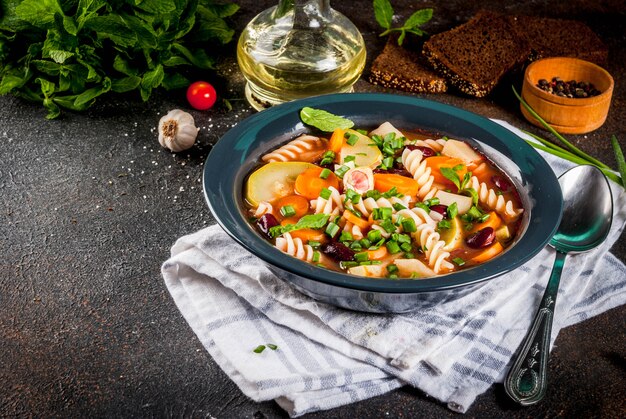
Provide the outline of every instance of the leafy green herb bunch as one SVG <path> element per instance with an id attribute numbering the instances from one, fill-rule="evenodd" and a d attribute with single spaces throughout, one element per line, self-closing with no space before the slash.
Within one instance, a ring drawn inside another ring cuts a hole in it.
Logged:
<path id="1" fill-rule="evenodd" d="M 147 100 L 155 88 L 173 89 L 185 87 L 190 83 L 186 75 L 194 69 L 214 69 L 215 59 L 208 51 L 209 47 L 231 42 L 234 32 L 225 20 L 239 9 L 236 4 L 219 4 L 208 0 L 0 0 L 0 94 L 12 94 L 44 104 L 49 119 L 58 117 L 62 108 L 81 111 L 92 105 L 97 97 L 109 92 L 124 93 L 138 90 L 142 99 Z"/>

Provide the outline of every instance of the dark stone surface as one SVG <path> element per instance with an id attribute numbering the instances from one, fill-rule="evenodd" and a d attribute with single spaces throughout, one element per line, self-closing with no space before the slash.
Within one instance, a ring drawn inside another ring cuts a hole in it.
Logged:
<path id="1" fill-rule="evenodd" d="M 211 359 L 181 316 L 163 284 L 159 269 L 175 239 L 214 222 L 203 199 L 200 181 L 203 161 L 213 145 L 231 126 L 253 112 L 243 100 L 242 81 L 230 49 L 219 70 L 225 82 L 221 90 L 235 107 L 231 112 L 222 107 L 206 112 L 192 111 L 201 129 L 198 142 L 191 150 L 175 155 L 159 148 L 155 129 L 161 115 L 174 108 L 188 109 L 182 94 L 156 95 L 148 103 L 126 98 L 103 100 L 85 114 L 66 114 L 56 121 L 45 121 L 43 108 L 9 97 L 0 97 L 0 253 L 0 416 L 77 417 L 161 416 L 192 417 L 285 417 L 285 413 L 273 402 L 256 403 L 246 398 Z M 477 399 L 467 416 L 512 417 L 616 417 L 624 415 L 626 356 L 625 321 L 626 309 L 622 306 L 561 332 L 550 360 L 548 397 L 538 406 L 522 409 L 511 405 L 499 384 Z M 615 167 L 608 137 L 615 133 L 626 150 L 626 15 L 623 1 L 505 2 L 495 1 L 480 2 L 481 7 L 498 11 L 580 19 L 588 23 L 610 47 L 609 69 L 617 83 L 607 124 L 591 134 L 568 137 L 585 151 Z M 404 388 L 386 395 L 309 417 L 380 417 L 457 416 L 438 403 L 414 389 Z M 528 130 L 543 134 L 523 120 L 507 85 L 488 98 L 478 100 L 451 94 L 425 97 L 452 104 L 489 117 L 499 117 Z M 393 1 L 397 13 L 404 19 L 417 8 L 435 5 L 435 20 L 425 29 L 436 33 L 466 20 L 480 7 L 471 1 L 430 2 Z M 372 14 L 371 2 L 334 2 L 335 7 L 350 17 L 362 31 L 368 44 L 368 65 L 384 44 Z M 234 20 L 239 29 L 255 14 L 275 2 L 241 1 L 242 9 Z M 624 234 L 612 250 L 623 262 L 626 258 Z M 356 86 L 356 91 L 386 91 L 361 80 Z"/>

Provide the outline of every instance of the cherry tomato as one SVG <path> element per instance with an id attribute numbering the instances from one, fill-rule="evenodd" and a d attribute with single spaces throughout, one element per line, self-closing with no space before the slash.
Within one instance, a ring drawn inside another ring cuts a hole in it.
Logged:
<path id="1" fill-rule="evenodd" d="M 186 95 L 189 103 L 192 107 L 198 110 L 206 110 L 212 107 L 216 101 L 217 97 L 216 92 L 213 86 L 207 82 L 203 81 L 198 81 L 193 83 L 188 87 Z"/>

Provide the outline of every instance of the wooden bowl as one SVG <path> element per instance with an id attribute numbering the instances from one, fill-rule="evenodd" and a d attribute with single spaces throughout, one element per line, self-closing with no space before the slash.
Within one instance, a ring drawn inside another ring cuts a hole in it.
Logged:
<path id="1" fill-rule="evenodd" d="M 575 58 L 556 57 L 539 60 L 529 65 L 525 72 L 522 90 L 522 97 L 536 113 L 554 128 L 558 133 L 583 134 L 599 128 L 606 120 L 614 87 L 614 81 L 611 75 L 604 69 L 593 63 Z M 573 80 L 592 83 L 602 94 L 586 98 L 570 98 L 558 96 L 543 90 L 537 87 L 539 79 L 545 79 L 551 81 L 553 77 L 559 77 L 565 81 Z M 529 122 L 543 128 L 540 122 L 533 117 L 521 104 L 521 112 Z"/>

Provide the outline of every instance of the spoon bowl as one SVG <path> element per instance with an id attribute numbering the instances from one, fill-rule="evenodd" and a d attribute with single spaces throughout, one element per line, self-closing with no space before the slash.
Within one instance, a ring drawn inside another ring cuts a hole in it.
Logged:
<path id="1" fill-rule="evenodd" d="M 537 403 L 544 397 L 547 386 L 547 364 L 551 339 L 551 330 L 555 304 L 562 270 L 567 253 L 580 253 L 588 251 L 598 246 L 607 238 L 612 222 L 613 206 L 610 188 L 607 180 L 599 169 L 593 166 L 583 165 L 569 170 L 558 178 L 563 194 L 563 215 L 559 227 L 549 244 L 556 249 L 556 256 L 552 272 L 538 311 L 513 365 L 504 382 L 506 392 L 514 400 L 523 405 L 531 405 Z"/>
<path id="2" fill-rule="evenodd" d="M 563 194 L 564 203 L 562 220 L 555 234 L 551 240 L 550 245 L 561 252 L 572 253 L 578 253 L 587 251 L 596 247 L 604 241 L 610 229 L 612 218 L 612 198 L 609 185 L 602 172 L 593 166 L 583 165 L 571 169 L 560 177 L 559 181 Z"/>

